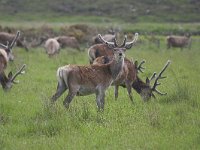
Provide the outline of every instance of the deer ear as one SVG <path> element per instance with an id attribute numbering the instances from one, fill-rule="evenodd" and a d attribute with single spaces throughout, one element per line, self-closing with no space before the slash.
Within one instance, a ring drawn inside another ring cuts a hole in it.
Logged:
<path id="1" fill-rule="evenodd" d="M 9 72 L 8 77 L 9 79 L 12 78 L 13 75 L 12 72 Z"/>
<path id="2" fill-rule="evenodd" d="M 150 85 L 148 84 L 150 84 L 150 81 L 148 77 L 146 79 L 146 84 Z"/>

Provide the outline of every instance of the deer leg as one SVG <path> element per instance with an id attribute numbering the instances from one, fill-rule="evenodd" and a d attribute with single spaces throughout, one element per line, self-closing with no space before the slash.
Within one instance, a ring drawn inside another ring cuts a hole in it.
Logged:
<path id="1" fill-rule="evenodd" d="M 64 90 L 65 92 L 67 88 L 65 84 L 63 83 L 58 82 L 57 89 L 56 93 L 52 96 L 51 100 L 53 101 L 51 102 L 55 102 L 64 92 Z"/>
<path id="2" fill-rule="evenodd" d="M 115 99 L 116 101 L 118 97 L 118 90 L 119 86 L 115 85 L 114 87 Z"/>
<path id="3" fill-rule="evenodd" d="M 98 90 L 96 94 L 96 102 L 98 107 L 98 111 L 104 110 L 105 96 L 105 91 L 101 90 Z"/>
<path id="4" fill-rule="evenodd" d="M 132 86 L 131 85 L 127 80 L 126 85 L 127 90 L 130 100 L 133 102 L 132 90 Z"/>
<path id="5" fill-rule="evenodd" d="M 72 92 L 70 90 L 67 96 L 63 102 L 63 104 L 68 110 L 69 106 L 69 105 L 72 100 L 76 94 L 76 92 Z"/>

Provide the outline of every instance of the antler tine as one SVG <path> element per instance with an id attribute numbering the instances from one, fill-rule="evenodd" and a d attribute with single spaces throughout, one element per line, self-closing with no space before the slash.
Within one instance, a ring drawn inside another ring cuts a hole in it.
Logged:
<path id="1" fill-rule="evenodd" d="M 117 38 L 115 37 L 117 37 L 115 33 L 114 42 L 115 47 L 118 47 L 117 40 Z"/>
<path id="2" fill-rule="evenodd" d="M 5 44 L 0 43 L 0 46 L 5 49 L 8 49 L 8 46 L 4 45 Z"/>
<path id="3" fill-rule="evenodd" d="M 156 72 L 154 72 L 150 78 L 150 82 L 151 81 L 156 77 Z"/>
<path id="4" fill-rule="evenodd" d="M 20 31 L 17 31 L 17 33 L 9 47 L 11 49 L 12 49 L 16 41 L 19 37 L 20 35 Z"/>
<path id="5" fill-rule="evenodd" d="M 133 45 L 133 43 L 137 41 L 138 37 L 138 33 L 135 33 L 135 35 L 133 41 L 129 42 L 126 42 L 125 46 L 123 46 L 127 49 L 130 49 Z"/>
<path id="6" fill-rule="evenodd" d="M 7 42 L 7 45 L 5 45 L 1 43 L 0 44 L 1 47 L 5 49 L 8 49 L 9 47 L 9 42 L 7 40 L 6 44 Z"/>
<path id="7" fill-rule="evenodd" d="M 23 72 L 26 66 L 26 64 L 22 64 L 24 65 L 20 68 L 20 70 L 16 72 L 14 76 L 12 77 L 11 82 L 16 83 L 18 82 L 14 81 L 17 76 L 21 74 L 23 74 Z"/>
<path id="8" fill-rule="evenodd" d="M 125 47 L 127 38 L 127 36 L 126 34 L 123 42 L 121 46 L 119 47 Z"/>
<path id="9" fill-rule="evenodd" d="M 143 73 L 144 71 L 142 70 L 146 68 L 142 66 L 146 61 L 144 60 L 143 59 L 137 67 L 137 71 Z"/>
<path id="10" fill-rule="evenodd" d="M 100 35 L 102 34 L 98 34 L 98 36 L 101 42 L 105 44 L 110 48 L 115 48 L 116 47 L 115 43 L 116 44 L 115 42 L 109 42 L 103 39 L 104 38 Z"/>
<path id="11" fill-rule="evenodd" d="M 152 88 L 152 91 L 154 91 L 159 94 L 161 95 L 165 95 L 168 93 L 163 93 L 156 89 L 157 86 L 161 84 L 162 83 L 158 83 L 159 78 L 160 79 L 163 79 L 167 77 L 162 77 L 163 72 L 164 72 L 171 62 L 169 59 L 163 68 L 160 72 L 155 80 L 154 84 Z"/>

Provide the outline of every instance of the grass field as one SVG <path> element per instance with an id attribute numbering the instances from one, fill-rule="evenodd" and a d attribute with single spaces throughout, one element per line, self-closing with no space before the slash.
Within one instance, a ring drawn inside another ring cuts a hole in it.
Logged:
<path id="1" fill-rule="evenodd" d="M 157 99 L 152 99 L 148 102 L 144 103 L 137 93 L 133 91 L 135 104 L 131 104 L 125 89 L 120 88 L 119 100 L 115 101 L 114 96 L 113 87 L 110 87 L 106 94 L 106 101 L 104 113 L 98 113 L 96 108 L 95 95 L 80 97 L 75 97 L 70 106 L 69 111 L 63 107 L 62 102 L 67 93 L 63 94 L 54 106 L 49 104 L 49 99 L 55 91 L 57 83 L 56 76 L 56 71 L 58 67 L 66 64 L 88 64 L 87 51 L 81 52 L 77 52 L 72 49 L 63 49 L 59 55 L 51 59 L 45 54 L 43 48 L 32 49 L 26 53 L 24 49 L 14 48 L 15 61 L 10 63 L 7 69 L 7 73 L 11 70 L 16 71 L 22 64 L 27 63 L 26 74 L 19 77 L 20 83 L 16 85 L 8 92 L 4 92 L 0 89 L 0 149 L 13 149 L 17 150 L 28 149 L 90 149 L 169 149 L 200 149 L 200 95 L 199 91 L 200 87 L 199 81 L 200 75 L 200 55 L 199 46 L 200 37 L 193 37 L 192 48 L 183 50 L 177 49 L 167 50 L 164 37 L 161 37 L 161 47 L 159 48 L 152 44 L 148 44 L 138 45 L 126 53 L 127 57 L 139 60 L 145 59 L 147 63 L 145 65 L 145 73 L 139 75 L 143 80 L 154 72 L 159 72 L 167 60 L 172 60 L 171 64 L 164 74 L 169 78 L 164 79 L 159 89 L 169 94 L 166 96 L 157 96 Z"/>

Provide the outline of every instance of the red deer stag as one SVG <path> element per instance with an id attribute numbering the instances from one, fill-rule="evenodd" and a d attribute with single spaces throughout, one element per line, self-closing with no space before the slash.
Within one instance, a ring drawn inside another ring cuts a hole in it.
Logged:
<path id="1" fill-rule="evenodd" d="M 126 87 L 129 95 L 129 97 L 132 101 L 131 88 L 129 87 L 131 87 L 136 90 L 137 93 L 139 93 L 143 100 L 146 101 L 153 97 L 155 98 L 155 96 L 153 92 L 155 92 L 161 95 L 165 95 L 157 90 L 156 87 L 157 86 L 161 84 L 157 82 L 159 81 L 157 80 L 164 78 L 163 76 L 162 78 L 162 74 L 166 69 L 170 63 L 170 61 L 169 60 L 159 74 L 157 78 L 156 78 L 153 86 L 150 85 L 150 82 L 156 77 L 156 73 L 154 73 L 150 79 L 148 77 L 144 83 L 138 76 L 138 72 L 143 72 L 142 69 L 145 69 L 142 66 L 143 63 L 145 63 L 144 59 L 138 66 L 138 64 L 136 60 L 135 63 L 131 63 L 133 62 L 126 58 L 125 57 L 124 65 L 121 73 L 118 78 L 111 84 L 115 86 L 115 99 L 119 98 L 118 97 L 118 88 L 119 86 Z M 112 56 L 102 56 L 95 59 L 94 64 L 106 64 L 113 60 Z"/>
<path id="2" fill-rule="evenodd" d="M 101 42 L 103 44 L 96 44 L 92 46 L 88 49 L 88 53 L 90 64 L 92 64 L 94 60 L 98 57 L 103 56 L 113 56 L 113 54 L 114 54 L 112 49 L 105 44 Z"/>
<path id="3" fill-rule="evenodd" d="M 191 48 L 191 39 L 190 35 L 186 36 L 180 36 L 170 35 L 172 36 L 167 36 L 167 47 L 168 49 L 172 47 L 177 47 L 181 48 L 181 51 L 184 47 L 189 46 L 187 47 Z"/>
<path id="4" fill-rule="evenodd" d="M 100 34 L 99 35 L 99 39 L 109 47 L 113 50 L 114 55 L 113 59 L 110 63 L 106 64 L 97 64 L 85 66 L 73 65 L 69 65 L 58 68 L 57 74 L 58 80 L 58 84 L 56 93 L 52 96 L 52 102 L 54 102 L 62 95 L 65 90 L 69 89 L 69 90 L 68 94 L 63 103 L 66 108 L 68 108 L 70 103 L 74 97 L 75 96 L 82 96 L 92 94 L 96 94 L 96 101 L 98 108 L 98 110 L 103 110 L 104 108 L 104 104 L 105 92 L 112 83 L 112 82 L 116 80 L 122 69 L 124 64 L 125 51 L 126 49 L 130 49 L 137 38 L 139 34 L 135 33 L 135 39 L 131 42 L 126 42 L 126 36 L 123 43 L 120 47 L 117 43 L 115 38 L 114 42 L 109 42 L 104 40 Z"/>
<path id="5" fill-rule="evenodd" d="M 1 45 L 2 49 L 0 49 L 0 82 L 2 86 L 3 90 L 5 90 L 5 91 L 11 88 L 13 83 L 17 83 L 18 82 L 14 81 L 16 77 L 20 74 L 22 74 L 25 67 L 25 65 L 23 65 L 19 71 L 14 75 L 13 76 L 11 71 L 8 75 L 9 76 L 6 76 L 4 70 L 6 69 L 8 61 L 11 60 L 13 60 L 12 49 L 14 45 L 20 34 L 19 30 L 13 40 L 10 44 L 5 45 L 0 43 L 0 47 Z"/>
<path id="6" fill-rule="evenodd" d="M 11 43 L 15 37 L 15 36 L 16 35 L 5 32 L 0 32 L 0 43 L 4 44 L 5 46 L 7 43 L 7 42 Z M 26 44 L 19 38 L 16 40 L 16 44 L 17 46 L 25 48 L 26 51 L 30 51 L 29 50 Z"/>

